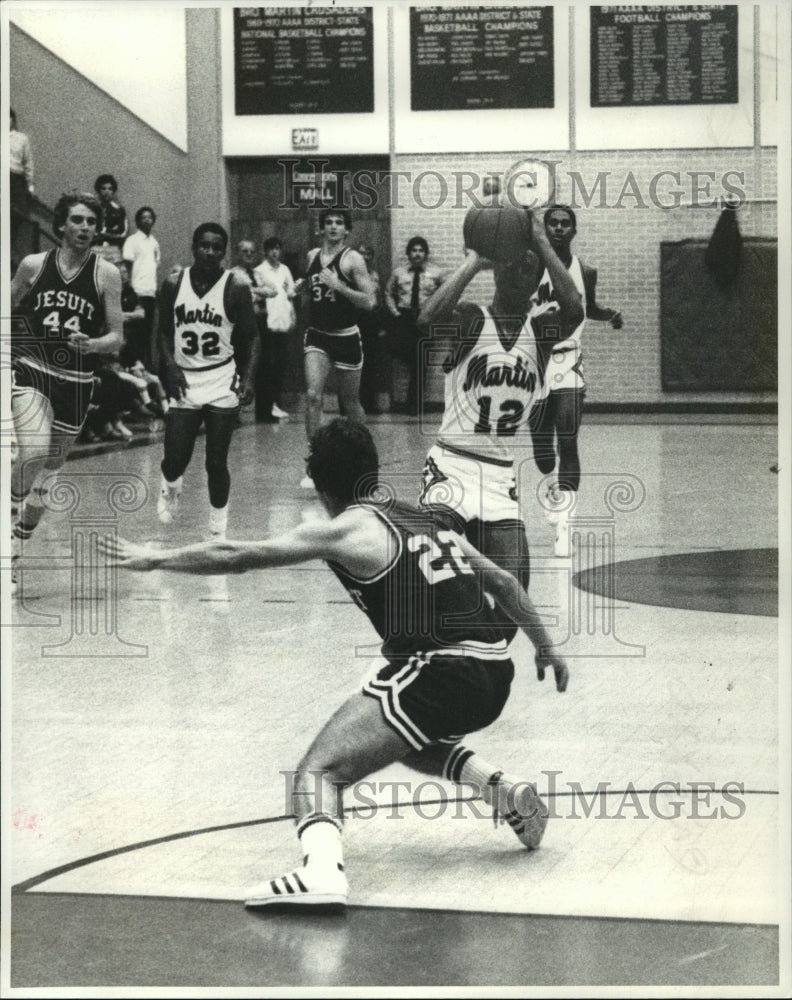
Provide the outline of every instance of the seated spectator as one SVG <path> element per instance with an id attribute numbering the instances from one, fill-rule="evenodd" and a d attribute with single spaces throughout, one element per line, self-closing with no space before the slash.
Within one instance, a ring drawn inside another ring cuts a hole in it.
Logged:
<path id="1" fill-rule="evenodd" d="M 124 344 L 121 350 L 121 360 L 125 367 L 138 360 L 142 360 L 142 355 L 144 351 L 144 329 L 145 317 L 144 310 L 131 284 L 128 265 L 123 259 L 115 263 L 120 274 L 122 283 L 121 298 L 123 321 Z"/>
<path id="2" fill-rule="evenodd" d="M 152 232 L 156 219 L 156 214 L 152 208 L 145 206 L 138 209 L 135 215 L 137 231 L 126 239 L 123 245 L 122 256 L 131 269 L 131 284 L 144 311 L 144 322 L 141 328 L 141 338 L 139 356 L 147 368 L 153 368 L 154 348 L 154 323 L 157 291 L 158 287 L 158 269 L 161 257 L 160 247 Z"/>
<path id="3" fill-rule="evenodd" d="M 94 187 L 101 201 L 103 212 L 103 225 L 94 238 L 94 251 L 108 260 L 115 263 L 122 259 L 122 248 L 128 233 L 128 222 L 126 211 L 116 198 L 118 185 L 112 174 L 104 174 L 97 177 Z"/>
<path id="4" fill-rule="evenodd" d="M 414 236 L 409 240 L 406 250 L 409 265 L 395 268 L 385 290 L 384 299 L 391 317 L 390 353 L 406 366 L 408 371 L 407 397 L 403 408 L 407 413 L 415 415 L 419 412 L 418 390 L 420 351 L 417 318 L 425 302 L 443 282 L 445 276 L 429 259 L 429 249 L 427 241 L 422 236 Z"/>
<path id="5" fill-rule="evenodd" d="M 267 362 L 265 399 L 271 404 L 269 412 L 273 418 L 280 419 L 290 416 L 283 406 L 282 394 L 289 353 L 289 336 L 296 327 L 296 316 L 293 300 L 301 289 L 303 281 L 295 282 L 288 266 L 281 262 L 282 242 L 276 237 L 269 237 L 263 245 L 264 259 L 255 270 L 256 276 L 262 284 L 275 290 L 275 295 L 266 301 L 266 330 L 262 366 L 265 355 Z"/>

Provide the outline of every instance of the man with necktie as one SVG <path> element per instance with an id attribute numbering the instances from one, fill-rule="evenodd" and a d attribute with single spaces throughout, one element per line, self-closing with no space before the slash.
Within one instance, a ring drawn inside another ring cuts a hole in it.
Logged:
<path id="1" fill-rule="evenodd" d="M 422 236 L 412 236 L 405 250 L 410 265 L 396 268 L 385 289 L 384 296 L 385 304 L 393 319 L 391 330 L 391 354 L 406 366 L 408 371 L 408 386 L 404 411 L 411 415 L 419 415 L 418 387 L 418 370 L 420 362 L 420 336 L 417 325 L 417 318 L 424 304 L 444 280 L 444 273 L 428 260 L 429 250 L 427 241 Z"/>

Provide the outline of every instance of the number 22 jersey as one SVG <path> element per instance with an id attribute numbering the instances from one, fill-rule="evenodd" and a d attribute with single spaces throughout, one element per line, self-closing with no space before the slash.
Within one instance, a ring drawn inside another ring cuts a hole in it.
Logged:
<path id="1" fill-rule="evenodd" d="M 509 655 L 503 630 L 481 589 L 479 579 L 459 545 L 453 532 L 438 528 L 431 514 L 397 501 L 388 505 L 360 504 L 378 516 L 393 534 L 397 548 L 389 566 L 372 579 L 358 579 L 336 563 L 327 563 L 383 639 L 382 654 L 390 659 L 442 651 L 488 659 L 506 659 Z"/>

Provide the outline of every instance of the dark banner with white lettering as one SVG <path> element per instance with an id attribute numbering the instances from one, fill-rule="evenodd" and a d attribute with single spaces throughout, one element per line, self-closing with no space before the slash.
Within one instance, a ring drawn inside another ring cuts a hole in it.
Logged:
<path id="1" fill-rule="evenodd" d="M 479 109 L 552 108 L 554 103 L 553 7 L 460 7 L 422 7 L 410 9 L 411 107 L 413 111 L 433 111 Z"/>
<path id="2" fill-rule="evenodd" d="M 260 115 L 362 113 L 374 111 L 373 20 L 371 7 L 243 7 L 234 9 L 235 110 L 237 115 Z"/>
<path id="3" fill-rule="evenodd" d="M 591 107 L 655 105 L 724 104 L 738 103 L 738 9 L 736 5 L 686 6 L 594 6 L 590 7 L 591 83 Z"/>

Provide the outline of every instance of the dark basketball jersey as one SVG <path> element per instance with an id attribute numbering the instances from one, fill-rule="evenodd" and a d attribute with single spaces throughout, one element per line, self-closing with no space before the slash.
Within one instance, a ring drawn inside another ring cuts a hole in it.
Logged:
<path id="1" fill-rule="evenodd" d="M 347 329 L 357 324 L 359 310 L 345 297 L 338 294 L 320 279 L 320 273 L 325 267 L 321 261 L 321 250 L 315 254 L 308 269 L 306 276 L 310 294 L 310 325 L 326 332 Z M 344 247 L 333 259 L 328 266 L 346 286 L 353 287 L 351 283 L 341 270 L 341 262 L 349 248 Z"/>
<path id="2" fill-rule="evenodd" d="M 386 508 L 372 504 L 360 506 L 375 512 L 392 531 L 397 541 L 397 552 L 388 568 L 371 580 L 360 580 L 338 565 L 330 562 L 330 567 L 371 622 L 383 641 L 382 652 L 387 657 L 415 655 L 452 648 L 480 658 L 504 658 L 507 654 L 504 632 L 480 587 L 479 579 L 458 544 L 455 533 L 437 527 L 429 513 L 398 502 Z"/>
<path id="3" fill-rule="evenodd" d="M 42 270 L 20 304 L 20 311 L 25 321 L 15 323 L 13 340 L 15 357 L 31 366 L 68 379 L 82 380 L 94 370 L 98 356 L 77 353 L 68 342 L 69 336 L 75 332 L 97 337 L 103 333 L 105 318 L 104 309 L 98 288 L 99 257 L 91 253 L 79 271 L 69 279 L 64 278 L 59 266 L 56 250 L 50 250 L 46 255 Z"/>

